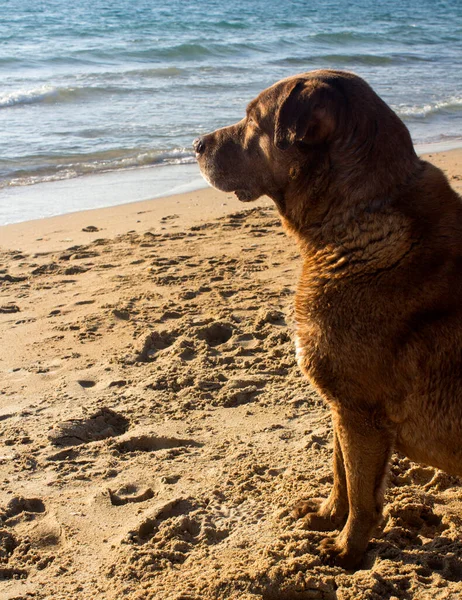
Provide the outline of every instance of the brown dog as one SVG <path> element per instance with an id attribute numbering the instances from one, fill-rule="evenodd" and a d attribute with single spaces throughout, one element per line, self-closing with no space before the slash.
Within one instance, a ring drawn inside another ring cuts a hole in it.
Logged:
<path id="1" fill-rule="evenodd" d="M 417 158 L 406 126 L 361 78 L 349 73 L 324 69 L 287 78 L 266 89 L 247 106 L 247 117 L 234 125 L 216 131 L 193 142 L 202 174 L 217 189 L 234 192 L 245 202 L 266 194 L 274 200 L 286 229 L 296 237 L 303 257 L 303 270 L 296 297 L 297 357 L 302 370 L 331 407 L 334 429 L 334 485 L 329 497 L 319 506 L 307 503 L 299 509 L 311 529 L 326 530 L 344 526 L 337 538 L 324 539 L 323 552 L 348 569 L 358 565 L 381 515 L 387 467 L 394 448 L 413 460 L 436 466 L 452 474 L 462 474 L 462 202 L 439 169 Z"/>

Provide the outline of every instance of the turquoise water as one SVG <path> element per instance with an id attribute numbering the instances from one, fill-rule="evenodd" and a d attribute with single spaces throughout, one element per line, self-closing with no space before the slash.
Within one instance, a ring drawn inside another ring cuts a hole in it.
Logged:
<path id="1" fill-rule="evenodd" d="M 458 0 L 391 0 L 382 3 L 366 0 L 321 0 L 314 2 L 267 0 L 238 0 L 226 3 L 213 0 L 194 2 L 139 0 L 2 0 L 0 16 L 0 138 L 0 188 L 33 184 L 119 169 L 194 162 L 190 141 L 199 134 L 242 118 L 246 103 L 263 88 L 290 74 L 322 67 L 350 69 L 365 77 L 406 122 L 417 144 L 462 138 L 462 95 L 460 73 L 462 54 L 462 2 Z"/>

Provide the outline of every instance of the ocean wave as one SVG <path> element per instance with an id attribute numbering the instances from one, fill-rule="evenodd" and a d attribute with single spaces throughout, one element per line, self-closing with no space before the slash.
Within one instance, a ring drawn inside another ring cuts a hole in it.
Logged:
<path id="1" fill-rule="evenodd" d="M 154 47 L 131 50 L 121 51 L 119 57 L 142 60 L 176 60 L 182 61 L 198 60 L 213 57 L 242 56 L 242 53 L 250 52 L 265 52 L 272 46 L 259 42 L 251 42 L 235 41 L 228 43 L 222 43 L 215 41 L 204 43 L 190 42 L 167 47 Z M 102 58 L 106 57 L 104 52 Z"/>
<path id="2" fill-rule="evenodd" d="M 340 65 L 353 64 L 359 64 L 379 66 L 384 65 L 388 65 L 394 62 L 392 58 L 387 56 L 360 54 L 345 55 L 341 54 L 327 54 L 320 57 L 319 58 L 324 61 L 328 61 L 334 64 Z"/>
<path id="3" fill-rule="evenodd" d="M 316 54 L 301 56 L 290 56 L 272 61 L 272 64 L 292 66 L 307 66 L 319 63 L 328 63 L 338 67 L 352 65 L 381 66 L 397 65 L 405 63 L 418 62 L 430 62 L 434 59 L 430 56 L 423 57 L 415 54 L 405 53 L 393 53 L 388 55 L 364 54 L 356 53 L 352 54 L 344 53 L 327 53 L 323 54 Z"/>
<path id="4" fill-rule="evenodd" d="M 44 85 L 40 87 L 27 90 L 19 90 L 8 93 L 0 94 L 0 108 L 4 108 L 19 105 L 56 101 L 62 92 L 60 89 L 49 85 Z M 72 93 L 72 88 L 68 88 L 67 93 Z"/>
<path id="5" fill-rule="evenodd" d="M 144 150 L 143 151 L 116 149 L 78 156 L 72 155 L 58 157 L 53 155 L 36 157 L 29 157 L 23 161 L 23 165 L 18 165 L 0 178 L 0 188 L 32 185 L 35 184 L 70 179 L 86 175 L 127 169 L 142 168 L 165 165 L 191 164 L 195 162 L 194 153 L 184 148 L 177 148 L 170 150 Z"/>
<path id="6" fill-rule="evenodd" d="M 216 23 L 216 27 L 227 29 L 236 29 L 240 30 L 249 28 L 249 24 L 241 20 L 242 21 L 234 21 L 222 20 Z"/>
<path id="7" fill-rule="evenodd" d="M 195 59 L 205 57 L 213 54 L 213 50 L 209 47 L 203 44 L 197 43 L 183 43 L 178 45 L 161 48 L 155 47 L 136 50 L 130 50 L 120 53 L 130 58 L 149 59 L 163 58 L 170 59 Z"/>
<path id="8" fill-rule="evenodd" d="M 404 118 L 414 119 L 422 119 L 434 116 L 440 114 L 456 113 L 462 111 L 462 97 L 453 97 L 447 100 L 431 103 L 421 106 L 413 105 L 411 106 L 402 104 L 394 107 L 398 115 Z"/>
<path id="9" fill-rule="evenodd" d="M 320 32 L 313 33 L 307 37 L 311 41 L 333 44 L 335 45 L 340 44 L 345 44 L 361 42 L 367 42 L 371 41 L 376 43 L 379 37 L 375 34 L 349 30 L 350 31 Z"/>
<path id="10" fill-rule="evenodd" d="M 89 84 L 87 89 L 94 90 L 104 89 L 103 86 L 113 84 L 119 84 L 106 88 L 115 91 L 126 91 L 128 85 L 135 83 L 137 92 L 140 90 L 138 83 L 140 79 L 148 80 L 167 80 L 175 78 L 181 78 L 188 75 L 187 69 L 174 66 L 164 67 L 154 67 L 150 66 L 135 68 L 131 68 L 132 64 L 124 67 L 112 70 L 90 71 L 78 77 L 78 82 L 83 81 Z M 132 91 L 133 87 L 129 89 Z"/>
<path id="11" fill-rule="evenodd" d="M 317 63 L 328 63 L 337 66 L 342 66 L 355 64 L 358 65 L 373 65 L 375 66 L 388 65 L 394 62 L 393 57 L 375 55 L 361 54 L 322 54 L 320 55 L 313 55 L 301 57 L 287 57 L 273 62 L 273 64 L 292 66 L 299 66 L 303 65 L 308 66 Z"/>
<path id="12" fill-rule="evenodd" d="M 181 76 L 185 75 L 186 69 L 175 67 L 171 67 L 157 68 L 135 69 L 123 71 L 123 75 L 128 76 L 140 76 L 148 78 L 169 78 Z M 120 73 L 114 74 L 112 75 L 117 75 L 117 77 L 120 77 Z"/>
<path id="13" fill-rule="evenodd" d="M 21 89 L 6 93 L 0 94 L 0 109 L 10 108 L 10 107 L 33 104 L 47 104 L 67 102 L 71 102 L 79 98 L 94 95 L 121 93 L 126 93 L 125 88 L 114 86 L 109 87 L 95 86 L 92 87 L 80 86 L 58 87 L 50 85 L 42 85 L 42 86 L 30 89 Z"/>

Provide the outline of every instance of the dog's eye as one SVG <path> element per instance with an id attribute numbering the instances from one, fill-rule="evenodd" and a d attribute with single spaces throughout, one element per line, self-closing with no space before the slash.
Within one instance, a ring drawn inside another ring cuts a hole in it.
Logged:
<path id="1" fill-rule="evenodd" d="M 247 119 L 247 124 L 255 128 L 257 128 L 259 127 L 257 121 L 252 116 L 248 116 Z"/>

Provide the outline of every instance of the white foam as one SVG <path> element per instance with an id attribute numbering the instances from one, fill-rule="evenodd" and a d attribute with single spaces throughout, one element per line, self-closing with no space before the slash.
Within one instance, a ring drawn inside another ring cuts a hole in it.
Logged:
<path id="1" fill-rule="evenodd" d="M 449 111 L 454 109 L 456 110 L 462 108 L 462 98 L 458 97 L 452 97 L 447 100 L 428 104 L 422 106 L 414 105 L 411 106 L 402 104 L 394 108 L 401 117 L 408 117 L 425 118 L 432 115 L 437 114 L 443 111 Z"/>
<path id="2" fill-rule="evenodd" d="M 455 138 L 446 140 L 430 143 L 415 144 L 415 150 L 418 155 L 424 154 L 428 154 L 434 152 L 442 152 L 460 148 L 462 148 L 462 138 Z"/>
<path id="3" fill-rule="evenodd" d="M 84 210 L 100 208 L 173 195 L 207 187 L 201 176 L 197 164 L 182 164 L 122 170 L 33 185 L 4 188 L 1 192 L 0 201 L 0 225 L 20 222 Z"/>
<path id="4" fill-rule="evenodd" d="M 0 108 L 4 108 L 14 106 L 16 105 L 29 104 L 55 99 L 59 96 L 60 91 L 58 88 L 48 85 L 44 85 L 36 88 L 25 90 L 18 90 L 8 93 L 0 94 Z"/>

